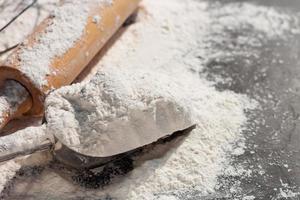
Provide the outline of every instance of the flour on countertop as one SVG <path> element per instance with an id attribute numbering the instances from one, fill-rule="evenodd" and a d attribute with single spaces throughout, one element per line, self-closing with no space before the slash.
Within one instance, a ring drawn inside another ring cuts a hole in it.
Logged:
<path id="1" fill-rule="evenodd" d="M 5 142 L 1 137 L 0 142 L 0 152 L 4 151 L 7 153 L 13 153 L 24 150 L 29 150 L 37 144 L 42 144 L 48 137 L 45 131 L 45 126 L 41 126 L 39 127 L 30 127 L 15 133 L 6 137 L 5 138 Z M 49 161 L 49 157 L 41 154 L 35 156 L 32 160 L 28 161 L 22 158 L 17 158 L 13 160 L 4 163 L 0 163 L 0 193 L 3 191 L 4 187 L 8 185 L 11 180 L 15 177 L 17 172 L 24 166 L 29 165 L 29 166 L 37 164 L 47 163 Z M 8 151 L 13 149 L 13 152 Z"/>
<path id="2" fill-rule="evenodd" d="M 264 7 L 256 7 L 246 3 L 238 6 L 234 4 L 225 9 L 225 15 L 231 7 L 240 17 L 224 16 L 224 20 L 220 22 L 216 16 L 219 12 L 213 13 L 207 12 L 208 2 L 188 0 L 144 0 L 143 3 L 149 15 L 140 14 L 135 24 L 131 25 L 109 50 L 97 65 L 93 77 L 87 77 L 85 82 L 62 88 L 51 94 L 47 101 L 47 110 L 48 130 L 52 132 L 63 129 L 65 140 L 75 147 L 82 142 L 90 142 L 96 138 L 107 137 L 107 141 L 112 142 L 104 128 L 117 117 L 124 120 L 129 127 L 131 121 L 128 115 L 128 110 L 144 108 L 146 100 L 158 95 L 173 102 L 176 106 L 180 105 L 193 123 L 197 123 L 197 128 L 188 135 L 181 144 L 174 146 L 164 155 L 159 149 L 135 160 L 135 170 L 123 177 L 118 177 L 109 185 L 103 189 L 94 190 L 78 187 L 53 173 L 46 173 L 39 177 L 37 183 L 33 183 L 31 191 L 24 190 L 34 197 L 47 199 L 64 198 L 69 199 L 80 197 L 93 199 L 97 198 L 128 199 L 183 199 L 181 195 L 191 192 L 199 193 L 203 195 L 213 193 L 218 183 L 217 177 L 224 173 L 235 176 L 243 175 L 251 176 L 252 171 L 230 166 L 228 157 L 230 153 L 237 155 L 243 154 L 243 144 L 236 149 L 234 143 L 242 137 L 241 133 L 247 123 L 245 110 L 253 108 L 257 105 L 246 96 L 229 91 L 220 92 L 214 88 L 213 83 L 198 75 L 208 58 L 215 56 L 220 58 L 227 53 L 211 45 L 210 40 L 221 42 L 222 36 L 213 33 L 223 34 L 223 27 L 238 28 L 241 24 L 252 25 L 263 33 L 271 37 L 276 36 L 273 31 L 269 33 L 269 28 L 279 31 L 288 31 L 286 23 L 281 30 L 280 21 L 286 17 L 271 9 L 268 15 L 275 16 L 274 20 L 268 23 L 262 15 L 263 22 L 259 24 L 254 18 L 256 12 L 267 12 Z M 87 153 L 93 150 L 93 146 L 82 148 Z M 256 197 L 244 195 L 244 199 L 252 199 Z M 230 192 L 234 193 L 238 188 L 232 187 Z M 231 21 L 238 22 L 239 26 L 235 26 Z M 243 37 L 241 41 L 250 42 Z M 146 92 L 141 96 L 143 88 Z M 100 99 L 96 97 L 106 96 Z M 142 105 L 136 104 L 139 101 Z"/>
<path id="3" fill-rule="evenodd" d="M 115 125 L 125 123 L 126 130 L 130 128 L 136 136 L 134 138 L 127 130 L 121 136 L 131 140 L 142 137 L 147 131 L 144 127 L 148 118 L 142 116 L 138 124 L 142 130 L 138 130 L 131 115 L 132 110 L 145 111 L 144 116 L 148 113 L 152 114 L 151 119 L 156 112 L 150 110 L 167 110 L 175 115 L 165 118 L 171 121 L 167 123 L 159 119 L 148 130 L 155 128 L 160 120 L 163 126 L 171 125 L 176 118 L 183 119 L 179 114 L 187 115 L 189 120 L 197 125 L 196 130 L 192 131 L 182 144 L 173 148 L 163 157 L 160 152 L 156 152 L 151 156 L 157 159 L 147 160 L 147 156 L 136 161 L 137 166 L 133 172 L 121 179 L 117 179 L 114 183 L 103 190 L 91 191 L 91 195 L 100 196 L 108 196 L 118 199 L 153 199 L 161 197 L 175 198 L 178 193 L 193 190 L 200 191 L 204 195 L 213 192 L 217 183 L 217 178 L 227 164 L 227 153 L 234 149 L 233 143 L 238 139 L 243 128 L 247 121 L 244 110 L 254 108 L 256 104 L 245 96 L 228 91 L 220 92 L 213 87 L 211 82 L 200 78 L 198 74 L 189 69 L 196 67 L 200 70 L 202 63 L 200 59 L 195 59 L 195 54 L 200 54 L 209 45 L 202 42 L 204 37 L 209 34 L 208 26 L 209 20 L 209 15 L 205 10 L 207 4 L 193 1 L 189 3 L 177 0 L 166 1 L 143 1 L 150 15 L 144 18 L 142 13 L 137 23 L 129 27 L 128 31 L 116 41 L 114 45 L 101 60 L 98 65 L 99 71 L 88 81 L 60 89 L 51 94 L 47 100 L 47 113 L 48 129 L 53 133 L 58 133 L 58 129 L 66 134 L 59 136 L 75 149 L 85 141 L 96 146 L 81 147 L 81 151 L 85 153 L 91 153 L 100 146 L 99 151 L 101 152 L 101 144 L 112 144 L 117 143 L 116 149 L 122 142 L 117 142 L 118 134 L 114 135 L 121 126 L 110 127 L 111 123 Z M 164 102 L 170 102 L 177 107 L 181 108 L 179 113 L 174 113 L 174 106 L 168 107 L 169 103 Z M 155 96 L 161 97 L 162 103 L 156 105 L 153 100 Z M 155 43 L 149 38 L 155 38 Z M 69 125 L 64 129 L 63 124 Z M 148 107 L 143 106 L 148 102 Z"/>
<path id="4" fill-rule="evenodd" d="M 38 0 L 35 4 L 24 13 L 15 21 L 8 27 L 0 33 L 1 42 L 0 43 L 0 51 L 4 51 L 6 49 L 22 42 L 27 35 L 31 33 L 38 24 L 49 15 L 51 10 L 52 10 L 59 5 L 60 0 Z M 16 15 L 25 7 L 29 5 L 32 1 L 17 0 L 9 2 L 5 0 L 0 0 L 0 4 L 2 5 L 0 16 L 0 27 L 2 27 Z M 4 61 L 10 53 L 0 54 L 0 61 Z"/>
<path id="5" fill-rule="evenodd" d="M 176 194 L 193 189 L 199 191 L 204 195 L 213 192 L 216 186 L 218 177 L 224 167 L 228 165 L 227 154 L 233 150 L 233 144 L 241 137 L 241 133 L 247 121 L 245 110 L 253 108 L 257 105 L 246 96 L 228 91 L 221 92 L 216 90 L 212 83 L 200 77 L 198 73 L 203 63 L 202 59 L 197 59 L 197 55 L 201 55 L 210 46 L 202 41 L 209 33 L 210 16 L 206 11 L 207 3 L 195 1 L 167 0 L 161 1 L 145 0 L 144 5 L 150 15 L 146 16 L 142 13 L 137 22 L 129 28 L 100 61 L 96 67 L 100 69 L 91 79 L 87 78 L 85 82 L 62 88 L 52 93 L 47 99 L 47 108 L 46 115 L 48 132 L 56 134 L 65 133 L 59 137 L 73 148 L 88 154 L 96 154 L 95 150 L 100 147 L 100 151 L 104 151 L 101 146 L 105 147 L 105 142 L 117 146 L 111 146 L 111 151 L 116 151 L 125 140 L 143 139 L 143 134 L 155 134 L 170 134 L 177 129 L 182 129 L 193 124 L 197 124 L 196 130 L 192 131 L 182 144 L 171 148 L 164 157 L 161 152 L 155 152 L 135 161 L 136 167 L 134 171 L 123 178 L 119 179 L 103 190 L 93 191 L 84 191 L 87 196 L 109 196 L 121 199 L 151 199 L 167 197 L 176 199 Z M 54 194 L 75 196 L 75 192 L 64 191 L 65 186 L 47 187 L 48 192 L 56 190 Z M 148 156 L 157 158 L 148 161 Z M 123 140 L 117 141 L 121 133 Z M 120 132 L 123 127 L 129 131 Z M 190 69 L 198 68 L 196 72 Z M 150 38 L 155 38 L 155 42 Z"/>
<path id="6" fill-rule="evenodd" d="M 2 192 L 4 188 L 15 176 L 18 170 L 22 167 L 21 164 L 17 163 L 16 162 L 12 160 L 5 163 L 0 164 L 0 191 Z"/>
<path id="7" fill-rule="evenodd" d="M 299 15 L 290 15 L 283 11 L 277 8 L 267 7 L 248 3 L 233 3 L 231 4 L 227 4 L 220 9 L 215 10 L 212 14 L 221 21 L 215 23 L 214 25 L 221 27 L 226 25 L 228 30 L 240 29 L 240 31 L 243 29 L 255 29 L 259 33 L 265 34 L 269 38 L 274 38 L 279 37 L 284 39 L 290 32 L 295 34 L 300 33 L 299 24 L 300 26 Z M 258 39 L 262 39 L 262 35 L 257 34 Z M 243 41 L 244 37 L 240 39 Z"/>

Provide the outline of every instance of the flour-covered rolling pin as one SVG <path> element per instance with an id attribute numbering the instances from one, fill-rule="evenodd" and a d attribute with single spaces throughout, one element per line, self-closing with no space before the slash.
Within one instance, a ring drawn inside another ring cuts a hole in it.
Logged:
<path id="1" fill-rule="evenodd" d="M 12 53 L 4 64 L 0 68 L 0 85 L 2 85 L 2 93 L 0 97 L 0 128 L 12 119 L 21 115 L 26 114 L 36 116 L 42 116 L 44 111 L 44 100 L 50 90 L 72 83 L 79 74 L 97 53 L 126 20 L 136 9 L 140 0 L 65 0 L 62 4 L 53 14 L 43 21 L 29 37 Z M 7 91 L 6 87 L 10 87 L 12 91 L 18 90 L 18 92 Z"/>

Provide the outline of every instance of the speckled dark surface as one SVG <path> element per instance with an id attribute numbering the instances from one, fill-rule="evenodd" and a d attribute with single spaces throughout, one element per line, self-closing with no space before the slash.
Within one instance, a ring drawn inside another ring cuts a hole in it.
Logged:
<path id="1" fill-rule="evenodd" d="M 270 199 L 276 199 L 283 184 L 287 183 L 294 192 L 300 192 L 300 122 L 299 118 L 300 108 L 300 35 L 295 34 L 291 35 L 286 35 L 285 39 L 268 40 L 268 38 L 262 39 L 262 46 L 258 48 L 254 49 L 250 46 L 238 47 L 236 39 L 240 35 L 247 35 L 250 37 L 255 37 L 256 32 L 252 30 L 245 31 L 231 30 L 225 34 L 228 38 L 219 48 L 231 50 L 250 51 L 257 51 L 259 56 L 258 59 L 253 57 L 243 57 L 234 54 L 230 54 L 226 57 L 220 60 L 212 60 L 207 64 L 205 69 L 208 73 L 208 77 L 213 79 L 216 74 L 224 78 L 232 78 L 230 84 L 222 83 L 216 84 L 220 90 L 229 89 L 239 93 L 247 94 L 260 102 L 262 109 L 251 114 L 252 124 L 250 129 L 244 133 L 247 138 L 246 142 L 248 149 L 244 154 L 235 158 L 235 163 L 243 163 L 247 168 L 257 172 L 261 168 L 265 173 L 262 175 L 253 172 L 253 176 L 240 180 L 243 189 L 241 192 L 233 193 L 231 197 L 226 197 L 230 199 L 234 197 L 239 198 L 242 194 L 252 195 L 261 200 Z M 292 15 L 296 15 L 300 10 L 300 1 L 296 0 L 260 0 L 258 1 L 243 1 L 276 8 L 281 9 Z M 224 180 L 236 181 L 235 177 L 224 177 Z M 296 195 L 287 199 L 300 199 L 300 195 Z M 224 0 L 224 4 L 237 1 L 228 1 Z M 229 45 L 232 49 L 228 48 Z"/>

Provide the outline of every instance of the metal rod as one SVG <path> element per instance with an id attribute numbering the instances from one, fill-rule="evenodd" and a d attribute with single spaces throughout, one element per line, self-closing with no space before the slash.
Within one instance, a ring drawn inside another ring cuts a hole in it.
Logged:
<path id="1" fill-rule="evenodd" d="M 53 135 L 47 134 L 45 126 L 40 126 L 38 127 L 29 127 L 25 129 L 16 132 L 16 133 L 9 135 L 1 137 L 0 138 L 0 162 L 8 161 L 18 157 L 24 156 L 32 154 L 36 152 L 47 151 L 51 151 L 54 145 L 54 140 Z"/>
<path id="2" fill-rule="evenodd" d="M 2 156 L 0 156 L 0 163 L 3 162 L 9 161 L 15 159 L 15 158 L 25 156 L 30 155 L 34 153 L 39 152 L 50 151 L 52 149 L 53 145 L 53 142 L 52 144 L 50 140 L 49 142 L 39 145 L 34 148 L 22 151 L 20 151 L 9 154 Z"/>

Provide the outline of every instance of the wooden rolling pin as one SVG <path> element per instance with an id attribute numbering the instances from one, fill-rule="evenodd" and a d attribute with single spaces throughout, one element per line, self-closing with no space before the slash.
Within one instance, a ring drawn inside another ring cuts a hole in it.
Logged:
<path id="1" fill-rule="evenodd" d="M 82 36 L 62 55 L 52 57 L 50 66 L 38 66 L 29 70 L 38 71 L 42 71 L 47 67 L 49 68 L 49 72 L 43 77 L 38 77 L 46 80 L 43 85 L 36 84 L 36 80 L 26 74 L 31 66 L 22 67 L 22 54 L 27 49 L 34 50 L 38 46 L 40 39 L 49 29 L 53 24 L 56 15 L 50 16 L 42 22 L 28 38 L 12 53 L 4 64 L 0 68 L 0 87 L 2 84 L 2 90 L 9 85 L 17 88 L 22 86 L 27 90 L 23 90 L 17 94 L 21 100 L 17 102 L 10 98 L 17 98 L 5 94 L 11 92 L 3 92 L 1 100 L 5 102 L 0 111 L 0 129 L 12 119 L 23 115 L 40 116 L 44 115 L 44 101 L 49 91 L 72 83 L 92 59 L 132 13 L 137 9 L 140 0 L 114 0 L 103 3 L 99 0 L 85 1 L 89 5 L 87 21 Z M 47 54 L 47 50 L 41 49 L 37 50 L 46 52 L 39 52 L 39 55 Z M 68 35 L 59 35 L 63 38 L 68 39 Z M 42 59 L 37 57 L 36 59 Z"/>

